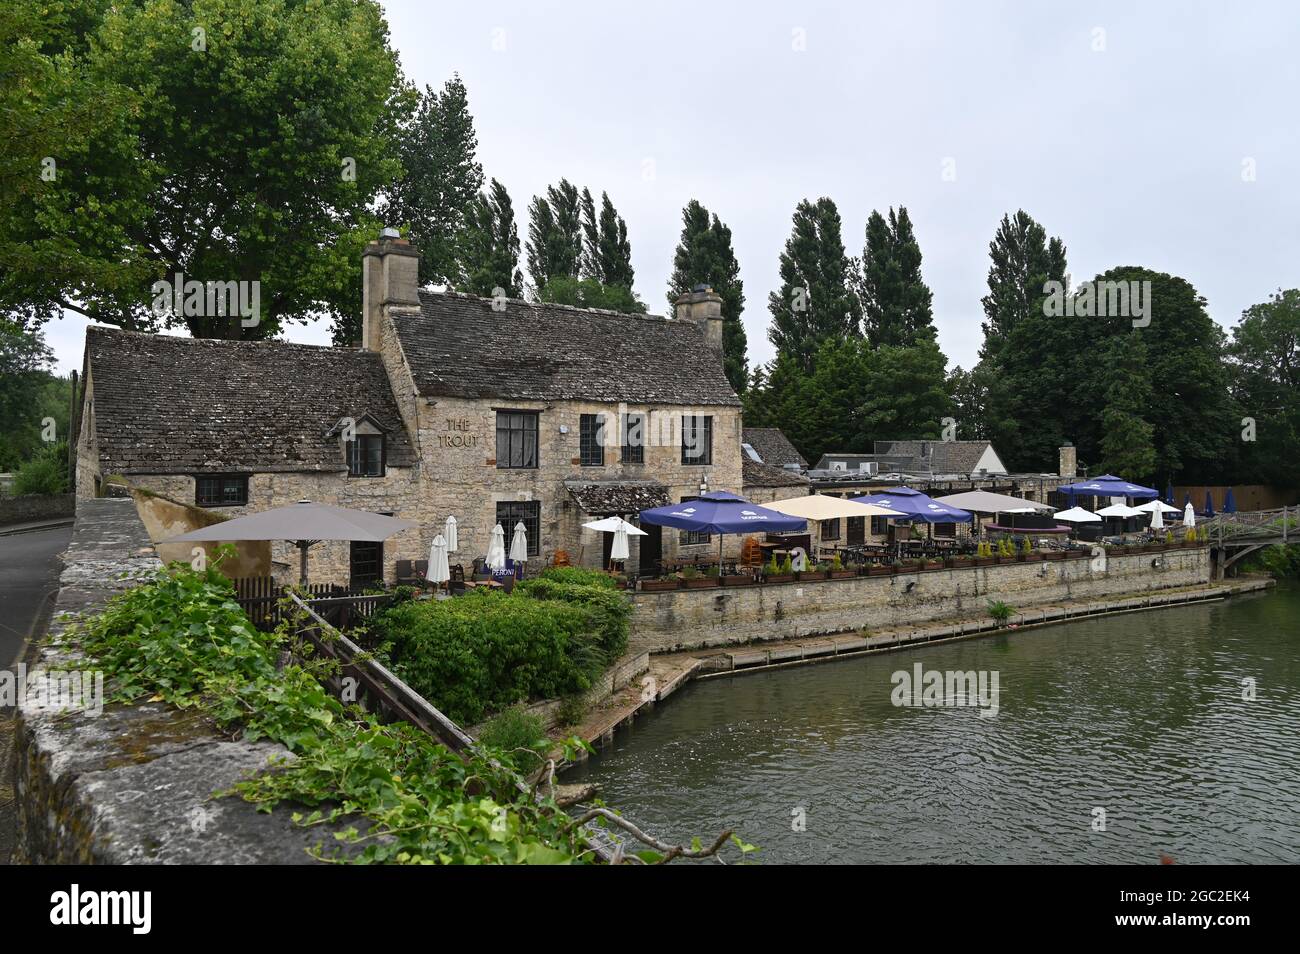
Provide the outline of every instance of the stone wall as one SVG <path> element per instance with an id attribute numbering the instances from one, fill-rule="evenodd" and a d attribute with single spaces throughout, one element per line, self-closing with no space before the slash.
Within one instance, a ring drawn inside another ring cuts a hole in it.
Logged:
<path id="1" fill-rule="evenodd" d="M 229 741 L 205 717 L 156 704 L 104 707 L 103 711 L 55 711 L 22 699 L 16 716 L 14 764 L 16 834 L 14 862 L 34 864 L 60 863 L 303 863 L 311 860 L 304 850 L 322 835 L 295 827 L 286 809 L 263 814 L 239 798 L 212 799 L 215 794 L 288 752 L 277 744 Z M 160 566 L 131 499 L 93 499 L 80 501 L 72 540 L 66 553 L 51 633 L 60 633 L 69 622 L 62 614 L 99 611 L 110 597 L 133 584 L 131 579 Z M 29 685 L 35 669 L 55 670 L 71 661 L 43 644 L 27 659 Z"/>
<path id="2" fill-rule="evenodd" d="M 67 494 L 4 496 L 0 498 L 0 527 L 11 524 L 72 517 L 75 507 L 75 495 Z"/>
<path id="3" fill-rule="evenodd" d="M 629 652 L 667 652 L 924 622 L 985 611 L 988 600 L 999 599 L 1019 608 L 1065 600 L 1152 591 L 1207 583 L 1211 577 L 1209 549 L 1200 548 L 1108 557 L 1102 570 L 1090 559 L 1029 562 L 826 581 L 644 592 L 636 591 Z"/>

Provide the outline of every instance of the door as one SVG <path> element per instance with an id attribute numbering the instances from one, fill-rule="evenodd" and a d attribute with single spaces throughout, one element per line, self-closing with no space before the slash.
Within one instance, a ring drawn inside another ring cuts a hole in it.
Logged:
<path id="1" fill-rule="evenodd" d="M 351 587 L 360 588 L 382 583 L 383 579 L 383 542 L 353 541 L 350 546 L 350 567 Z"/>
<path id="2" fill-rule="evenodd" d="M 658 563 L 662 556 L 662 526 L 642 524 L 641 529 L 645 531 L 647 535 L 638 537 L 640 557 L 639 562 L 639 567 L 641 575 L 650 575 L 657 574 L 659 568 Z"/>
<path id="3" fill-rule="evenodd" d="M 610 563 L 613 541 L 615 534 L 611 533 L 601 533 L 602 543 L 602 556 L 601 565 L 602 569 L 607 569 Z"/>

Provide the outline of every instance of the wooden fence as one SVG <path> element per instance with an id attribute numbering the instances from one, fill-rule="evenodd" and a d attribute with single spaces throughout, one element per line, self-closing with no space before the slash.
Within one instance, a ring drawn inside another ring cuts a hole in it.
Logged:
<path id="1" fill-rule="evenodd" d="M 305 587 L 298 587 L 297 591 L 319 616 L 337 629 L 348 630 L 368 619 L 391 603 L 392 596 L 328 584 L 310 584 Z M 254 625 L 265 631 L 273 630 L 282 620 L 281 602 L 287 589 L 270 577 L 247 577 L 233 580 L 237 601 Z"/>

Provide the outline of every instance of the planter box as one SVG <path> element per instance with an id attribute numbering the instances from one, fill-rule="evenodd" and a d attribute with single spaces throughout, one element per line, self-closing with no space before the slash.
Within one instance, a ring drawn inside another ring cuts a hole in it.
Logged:
<path id="1" fill-rule="evenodd" d="M 875 576 L 892 575 L 893 571 L 892 567 L 883 565 L 869 566 L 866 570 L 866 576 Z"/>
<path id="2" fill-rule="evenodd" d="M 642 580 L 639 584 L 642 591 L 647 592 L 657 592 L 680 589 L 681 581 L 671 579 L 669 580 Z"/>
<path id="3" fill-rule="evenodd" d="M 775 575 L 764 576 L 762 582 L 771 584 L 794 582 L 795 578 L 794 574 L 779 574 Z"/>
<path id="4" fill-rule="evenodd" d="M 973 560 L 975 566 L 980 567 L 996 565 L 998 561 L 998 557 L 978 557 Z"/>
<path id="5" fill-rule="evenodd" d="M 1065 559 L 1065 551 L 1057 550 L 1050 551 L 1044 551 L 1041 557 L 1045 560 L 1061 560 Z"/>
<path id="6" fill-rule="evenodd" d="M 718 577 L 701 577 L 699 578 L 682 580 L 684 587 L 690 589 L 715 587 L 719 585 Z"/>
<path id="7" fill-rule="evenodd" d="M 919 565 L 919 571 L 930 571 L 945 569 L 943 562 L 939 561 L 926 561 Z"/>
<path id="8" fill-rule="evenodd" d="M 831 579 L 849 579 L 858 576 L 855 570 L 846 570 L 834 571 L 834 570 L 829 573 Z"/>
<path id="9" fill-rule="evenodd" d="M 794 574 L 799 582 L 824 581 L 827 577 L 827 571 L 821 571 L 813 570 L 811 571 L 801 571 Z"/>
<path id="10" fill-rule="evenodd" d="M 739 575 L 729 575 L 720 577 L 720 583 L 724 586 L 731 586 L 750 585 L 756 582 L 754 576 Z"/>
<path id="11" fill-rule="evenodd" d="M 1087 551 L 1083 550 L 1070 550 L 1066 552 L 1066 559 L 1082 559 L 1086 558 L 1091 554 Z"/>

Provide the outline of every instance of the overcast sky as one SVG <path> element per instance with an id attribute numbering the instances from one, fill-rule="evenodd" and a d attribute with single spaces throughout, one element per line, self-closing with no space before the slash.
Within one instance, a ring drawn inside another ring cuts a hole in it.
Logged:
<path id="1" fill-rule="evenodd" d="M 1142 265 L 1184 276 L 1206 297 L 1213 318 L 1230 327 L 1245 307 L 1300 281 L 1300 202 L 1297 94 L 1300 90 L 1300 9 L 1289 3 L 920 3 L 653 2 L 630 4 L 393 0 L 385 5 L 393 41 L 411 81 L 438 86 L 457 71 L 467 86 L 485 173 L 507 185 L 525 238 L 528 200 L 561 177 L 610 196 L 628 223 L 638 292 L 652 312 L 662 312 L 682 206 L 695 197 L 731 227 L 745 289 L 750 362 L 769 360 L 767 295 L 778 283 L 778 260 L 798 200 L 827 195 L 839 205 L 849 254 L 860 254 L 869 211 L 905 204 L 915 222 L 942 346 L 951 364 L 971 365 L 979 346 L 988 243 L 1003 213 L 1022 207 L 1067 244 L 1070 274 L 1078 282 L 1116 265 Z M 46 327 L 62 372 L 80 366 L 84 321 L 69 319 Z M 290 330 L 294 340 L 327 343 L 324 325 Z"/>

